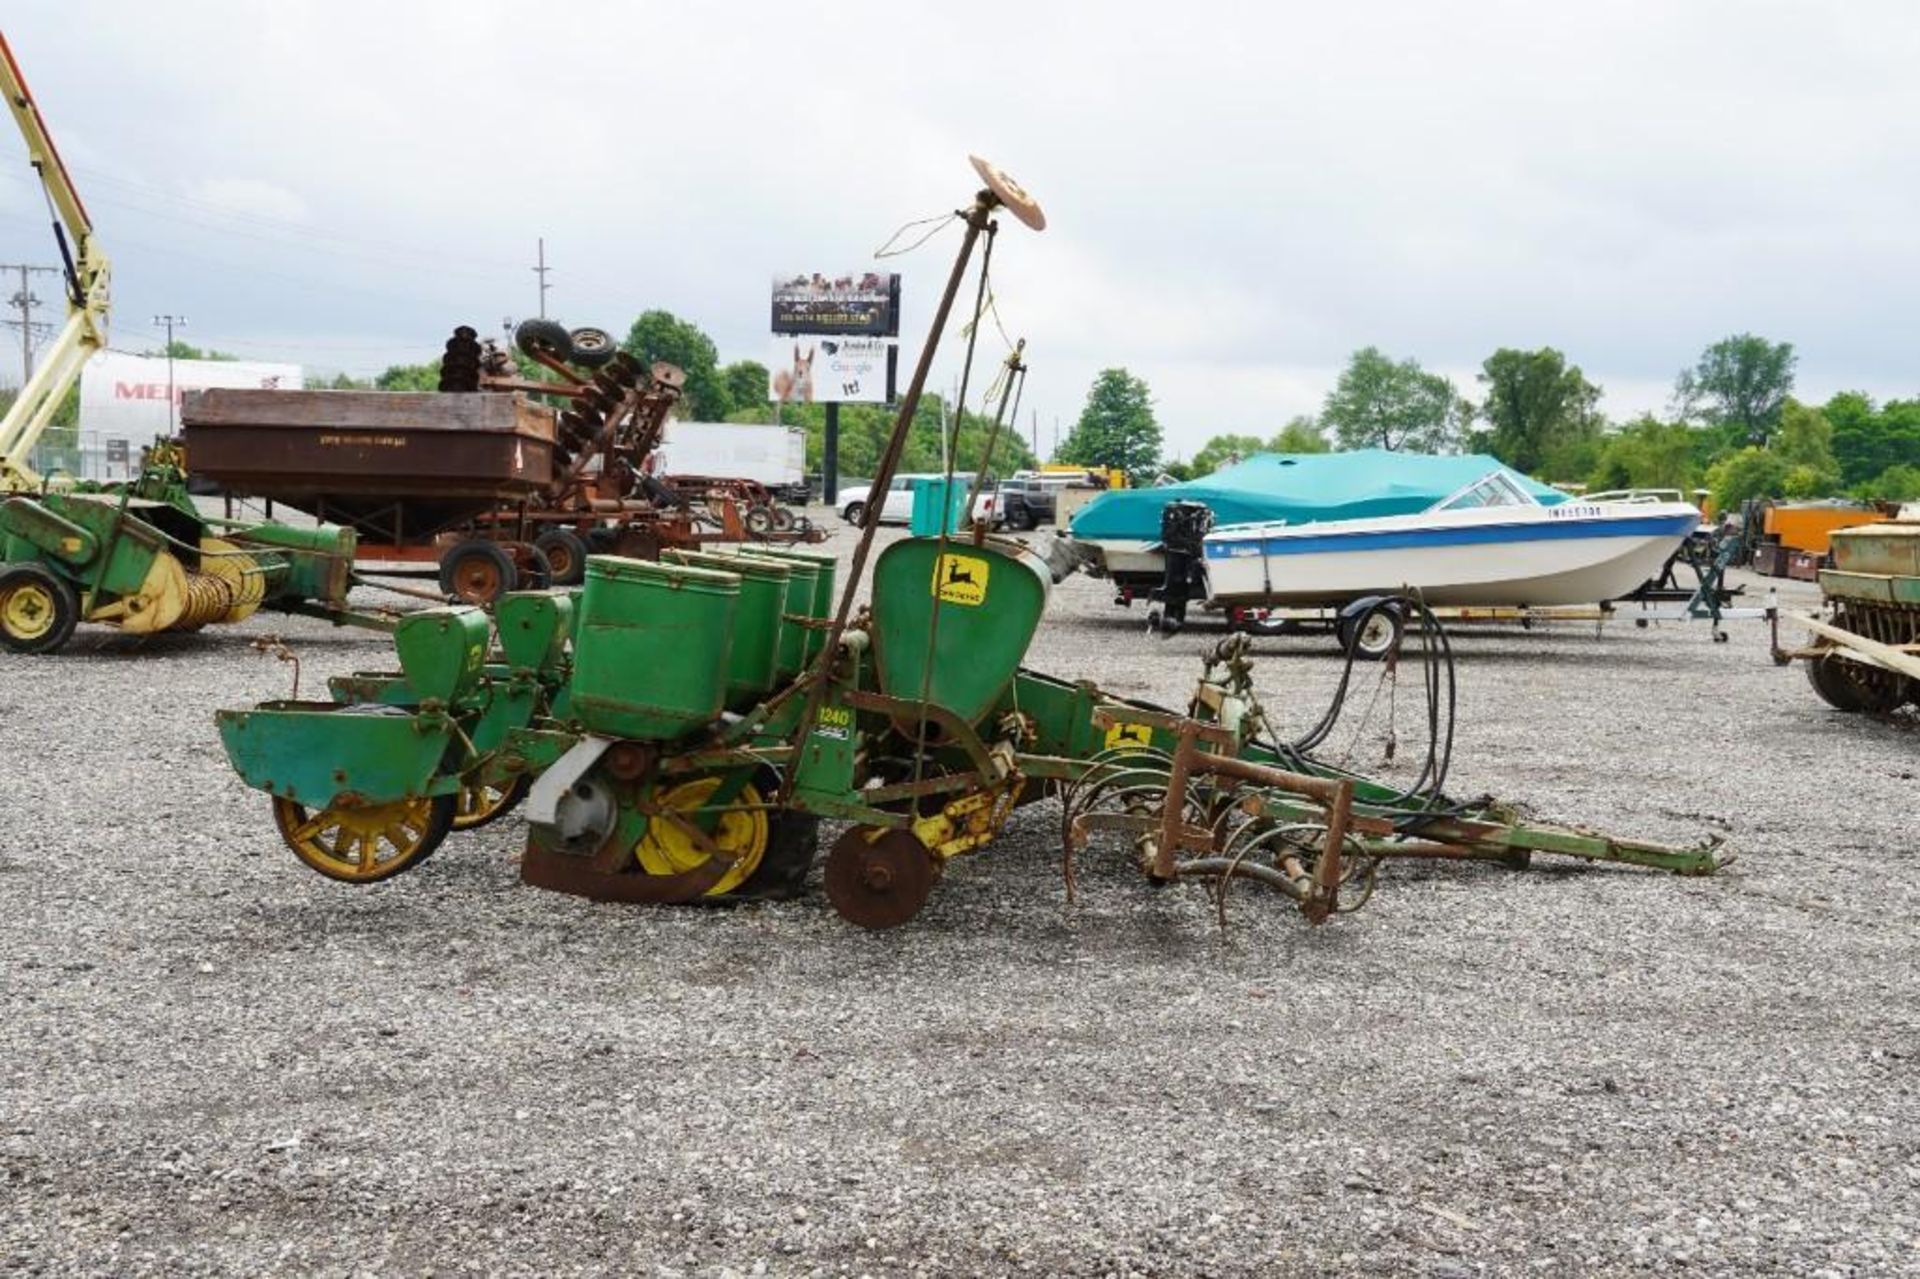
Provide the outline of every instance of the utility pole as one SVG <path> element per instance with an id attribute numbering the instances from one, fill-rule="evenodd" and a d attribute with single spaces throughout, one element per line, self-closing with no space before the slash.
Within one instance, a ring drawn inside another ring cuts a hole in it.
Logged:
<path id="1" fill-rule="evenodd" d="M 537 263 L 533 270 L 538 279 L 539 318 L 543 319 L 547 318 L 546 303 L 546 296 L 550 287 L 546 279 L 550 269 L 546 264 L 544 253 L 544 237 L 537 239 Z"/>
<path id="2" fill-rule="evenodd" d="M 17 324 L 21 331 L 22 355 L 22 388 L 30 380 L 32 371 L 33 331 L 47 327 L 32 321 L 32 311 L 43 304 L 32 292 L 30 286 L 30 274 L 60 274 L 56 268 L 35 266 L 24 264 L 0 264 L 0 270 L 19 272 L 19 289 L 6 304 L 19 311 L 19 319 L 8 323 Z"/>
<path id="3" fill-rule="evenodd" d="M 177 435 L 177 403 L 174 372 L 174 331 L 176 327 L 185 327 L 188 322 L 184 315 L 163 314 L 155 316 L 153 322 L 156 326 L 164 325 L 167 337 L 166 350 L 168 369 L 169 436 Z"/>

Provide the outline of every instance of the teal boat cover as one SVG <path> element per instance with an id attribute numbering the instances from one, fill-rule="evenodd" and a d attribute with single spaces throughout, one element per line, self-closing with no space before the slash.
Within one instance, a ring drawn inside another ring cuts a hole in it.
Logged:
<path id="1" fill-rule="evenodd" d="M 1259 454 L 1199 479 L 1154 488 L 1110 491 L 1092 500 L 1070 520 L 1074 538 L 1158 541 L 1162 507 L 1175 500 L 1204 502 L 1214 513 L 1216 526 L 1264 521 L 1304 523 L 1418 513 L 1495 471 L 1503 470 L 1546 506 L 1565 501 L 1569 495 L 1512 471 L 1491 455 L 1476 454 L 1443 456 L 1366 449 L 1316 454 Z"/>

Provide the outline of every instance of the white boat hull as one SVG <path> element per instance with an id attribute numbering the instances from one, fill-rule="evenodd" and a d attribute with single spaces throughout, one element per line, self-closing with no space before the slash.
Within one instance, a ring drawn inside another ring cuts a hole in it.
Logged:
<path id="1" fill-rule="evenodd" d="M 1568 504 L 1553 507 L 1429 512 L 1412 516 L 1298 526 L 1247 526 L 1218 530 L 1207 537 L 1205 550 L 1211 602 L 1231 606 L 1298 606 L 1336 604 L 1370 595 L 1416 590 L 1433 606 L 1554 606 L 1598 603 L 1626 595 L 1657 574 L 1680 543 L 1698 524 L 1698 512 L 1684 504 Z"/>

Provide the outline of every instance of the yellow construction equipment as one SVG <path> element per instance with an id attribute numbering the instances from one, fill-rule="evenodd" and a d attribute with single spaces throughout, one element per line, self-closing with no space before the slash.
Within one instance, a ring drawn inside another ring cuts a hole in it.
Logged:
<path id="1" fill-rule="evenodd" d="M 36 492 L 43 487 L 43 479 L 30 468 L 26 459 L 91 354 L 106 344 L 110 294 L 110 266 L 94 235 L 91 220 L 78 195 L 4 34 L 0 34 L 0 87 L 26 144 L 29 161 L 41 180 L 54 216 L 53 231 L 62 256 L 68 307 L 66 321 L 8 412 L 0 420 L 0 494 Z"/>

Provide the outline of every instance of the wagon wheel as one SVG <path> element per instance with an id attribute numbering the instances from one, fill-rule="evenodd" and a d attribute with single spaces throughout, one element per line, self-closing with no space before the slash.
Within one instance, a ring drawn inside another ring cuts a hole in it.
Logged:
<path id="1" fill-rule="evenodd" d="M 551 583 L 556 586 L 569 586 L 579 584 L 584 578 L 585 560 L 588 553 L 588 543 L 570 529 L 551 529 L 541 534 L 533 545 L 546 556 L 550 570 Z"/>
<path id="2" fill-rule="evenodd" d="M 474 830 L 488 825 L 511 812 L 524 798 L 529 788 L 528 778 L 522 775 L 503 787 L 482 781 L 463 786 L 457 794 L 451 828 L 456 831 Z"/>
<path id="3" fill-rule="evenodd" d="M 456 545 L 441 559 L 439 581 L 443 591 L 471 604 L 490 606 L 516 585 L 518 575 L 512 556 L 499 544 L 482 539 L 469 539 Z"/>
<path id="4" fill-rule="evenodd" d="M 311 868 L 332 879 L 355 883 L 372 883 L 392 877 L 424 861 L 441 844 L 452 824 L 457 797 L 451 795 L 366 804 L 345 801 L 316 812 L 286 798 L 273 798 L 274 820 L 287 847 Z"/>
<path id="5" fill-rule="evenodd" d="M 522 321 L 514 331 L 514 345 L 527 354 L 544 353 L 563 361 L 570 360 L 573 354 L 570 336 L 564 326 L 554 321 L 535 318 Z"/>
<path id="6" fill-rule="evenodd" d="M 612 336 L 605 330 L 593 327 L 583 327 L 572 330 L 568 335 L 572 353 L 572 363 L 584 368 L 598 368 L 610 363 L 620 349 Z"/>
<path id="7" fill-rule="evenodd" d="M 56 652 L 70 638 L 78 621 L 79 605 L 75 593 L 65 581 L 40 564 L 26 563 L 0 571 L 0 643 L 12 651 L 31 654 Z"/>

